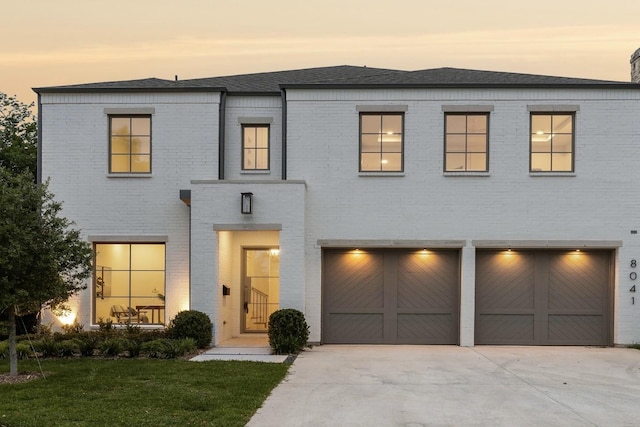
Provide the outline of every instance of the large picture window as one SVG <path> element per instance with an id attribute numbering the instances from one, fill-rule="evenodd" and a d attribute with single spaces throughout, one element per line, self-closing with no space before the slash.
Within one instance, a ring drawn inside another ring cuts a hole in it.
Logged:
<path id="1" fill-rule="evenodd" d="M 151 117 L 147 115 L 136 115 L 134 116 L 109 116 L 109 123 L 110 141 L 109 146 L 110 152 L 109 173 L 151 173 Z"/>
<path id="2" fill-rule="evenodd" d="M 269 163 L 269 125 L 242 125 L 243 143 L 243 157 L 242 162 L 243 166 L 243 170 L 268 170 L 270 166 Z"/>
<path id="3" fill-rule="evenodd" d="M 360 171 L 365 172 L 373 172 L 377 171 L 388 172 L 403 172 L 403 137 L 404 113 L 360 113 Z"/>
<path id="4" fill-rule="evenodd" d="M 484 172 L 488 170 L 488 113 L 447 113 L 445 116 L 445 171 L 449 172 L 464 171 Z"/>
<path id="5" fill-rule="evenodd" d="M 572 172 L 574 168 L 574 113 L 531 113 L 530 164 L 530 172 Z"/>
<path id="6" fill-rule="evenodd" d="M 94 279 L 94 323 L 110 320 L 115 323 L 165 324 L 165 244 L 125 243 L 95 243 Z"/>

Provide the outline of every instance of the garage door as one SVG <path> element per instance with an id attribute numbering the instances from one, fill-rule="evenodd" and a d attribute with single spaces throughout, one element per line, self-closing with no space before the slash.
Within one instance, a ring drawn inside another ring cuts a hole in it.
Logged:
<path id="1" fill-rule="evenodd" d="M 458 314 L 459 258 L 458 251 L 384 250 L 323 250 L 323 320 L 322 335 L 324 343 L 395 344 L 458 344 Z"/>
<path id="2" fill-rule="evenodd" d="M 476 313 L 475 344 L 552 345 L 610 345 L 610 301 L 612 255 L 610 251 L 476 251 Z"/>

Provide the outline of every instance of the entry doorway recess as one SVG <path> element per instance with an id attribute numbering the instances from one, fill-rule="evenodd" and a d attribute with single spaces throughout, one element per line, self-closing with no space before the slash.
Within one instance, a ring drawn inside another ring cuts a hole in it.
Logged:
<path id="1" fill-rule="evenodd" d="M 279 308 L 279 250 L 276 246 L 268 248 L 243 248 L 243 296 L 241 317 L 243 321 L 242 332 L 267 332 L 269 316 Z"/>

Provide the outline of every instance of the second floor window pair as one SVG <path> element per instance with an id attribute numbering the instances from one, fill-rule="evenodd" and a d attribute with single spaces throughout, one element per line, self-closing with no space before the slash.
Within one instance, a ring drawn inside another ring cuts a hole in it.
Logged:
<path id="1" fill-rule="evenodd" d="M 489 113 L 445 113 L 444 134 L 444 172 L 487 172 L 489 168 Z M 404 168 L 403 162 L 404 140 L 404 113 L 360 113 L 360 172 L 402 172 Z M 572 172 L 574 165 L 573 157 L 574 149 L 574 113 L 532 113 L 530 119 L 530 172 Z"/>
<path id="2" fill-rule="evenodd" d="M 109 119 L 109 173 L 120 174 L 120 173 L 147 174 L 151 173 L 151 128 L 151 115 L 111 115 Z M 269 170 L 269 125 L 242 125 L 242 170 Z"/>

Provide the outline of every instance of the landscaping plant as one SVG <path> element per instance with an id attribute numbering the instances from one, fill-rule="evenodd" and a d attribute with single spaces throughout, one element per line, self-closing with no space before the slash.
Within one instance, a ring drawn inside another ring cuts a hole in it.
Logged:
<path id="1" fill-rule="evenodd" d="M 202 312 L 194 310 L 186 310 L 178 313 L 170 323 L 168 328 L 169 334 L 172 338 L 178 339 L 185 338 L 191 338 L 195 341 L 198 348 L 206 348 L 211 344 L 213 336 L 212 331 L 212 323 L 208 315 Z"/>
<path id="2" fill-rule="evenodd" d="M 297 353 L 303 350 L 307 346 L 309 335 L 309 328 L 301 311 L 294 309 L 281 309 L 271 314 L 269 318 L 268 331 L 269 343 L 275 354 L 286 354 Z"/>

